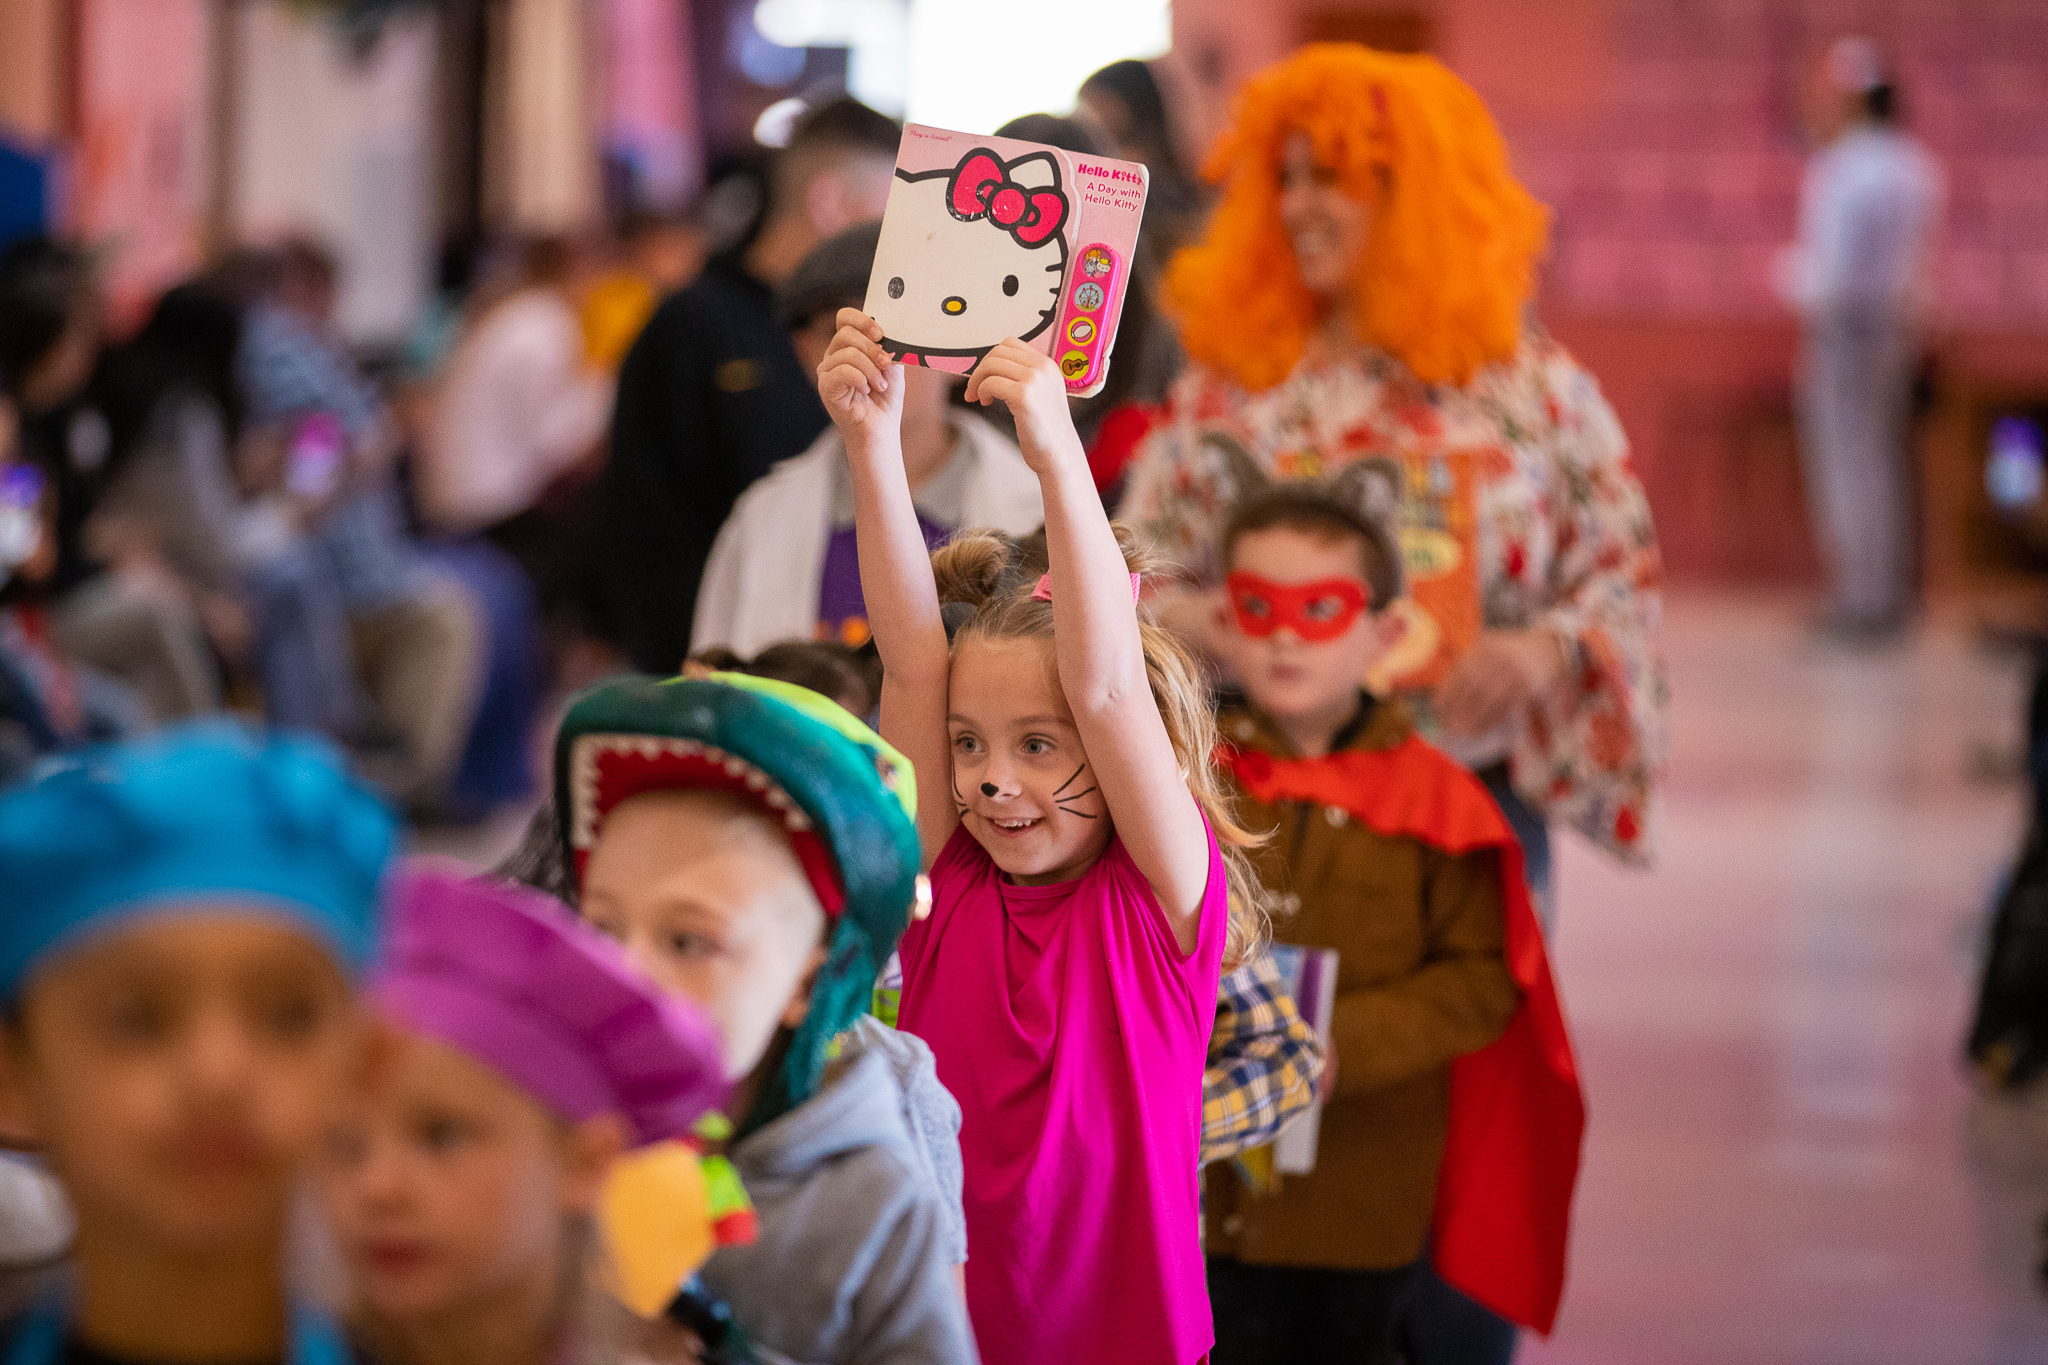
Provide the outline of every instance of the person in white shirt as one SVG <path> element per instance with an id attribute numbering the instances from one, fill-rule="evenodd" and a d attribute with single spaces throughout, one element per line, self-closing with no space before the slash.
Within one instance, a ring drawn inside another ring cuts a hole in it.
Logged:
<path id="1" fill-rule="evenodd" d="M 488 308 L 458 343 L 438 392 L 415 473 L 422 515 L 435 530 L 452 537 L 487 530 L 533 507 L 551 480 L 594 450 L 609 416 L 611 381 L 586 363 L 583 328 L 565 292 L 572 260 L 559 239 L 541 239 L 527 249 L 520 287 Z"/>
<path id="2" fill-rule="evenodd" d="M 838 431 L 829 425 L 807 450 L 778 464 L 743 493 L 716 537 L 699 590 L 692 623 L 691 654 L 721 647 L 749 657 L 782 640 L 824 638 L 859 646 L 869 638 L 855 545 L 851 481 Z M 988 527 L 1023 537 L 1044 524 L 1039 484 L 1014 443 L 976 413 L 949 401 L 958 378 L 936 369 L 904 368 L 903 452 L 916 509 L 928 543 L 935 548 L 962 527 Z M 873 265 L 880 224 L 869 222 L 821 242 L 777 293 L 776 308 L 806 369 L 815 370 L 836 328 L 838 309 L 862 304 Z"/>
<path id="3" fill-rule="evenodd" d="M 1801 447 L 1810 504 L 1830 581 L 1831 600 L 1822 630 L 1844 641 L 1874 641 L 1895 635 L 1907 621 L 1911 567 L 1910 462 L 1905 442 L 1925 269 L 1943 198 L 1940 170 L 1924 147 L 1898 127 L 1895 82 L 1868 39 L 1848 36 L 1829 48 L 1806 94 L 1806 120 L 1819 147 L 1809 163 L 1802 190 L 1798 242 L 1780 258 L 1777 282 L 1782 296 L 1802 315 L 1803 331 L 1798 391 Z"/>

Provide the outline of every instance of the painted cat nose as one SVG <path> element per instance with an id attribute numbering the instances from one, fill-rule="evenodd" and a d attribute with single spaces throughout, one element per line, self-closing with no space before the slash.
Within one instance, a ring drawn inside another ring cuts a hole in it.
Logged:
<path id="1" fill-rule="evenodd" d="M 960 296 L 949 296 L 941 302 L 942 311 L 949 315 L 958 315 L 964 312 L 967 305 L 965 299 Z"/>

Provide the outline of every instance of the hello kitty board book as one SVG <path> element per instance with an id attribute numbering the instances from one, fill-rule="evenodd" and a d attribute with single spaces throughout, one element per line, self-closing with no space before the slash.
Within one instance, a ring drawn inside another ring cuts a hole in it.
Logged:
<path id="1" fill-rule="evenodd" d="M 903 134 L 864 308 L 883 328 L 882 348 L 903 362 L 967 374 L 996 343 L 1013 335 L 1056 360 L 1072 397 L 1093 396 L 1105 383 L 1149 184 L 1144 165 L 1008 138 L 980 136 L 909 124 Z"/>

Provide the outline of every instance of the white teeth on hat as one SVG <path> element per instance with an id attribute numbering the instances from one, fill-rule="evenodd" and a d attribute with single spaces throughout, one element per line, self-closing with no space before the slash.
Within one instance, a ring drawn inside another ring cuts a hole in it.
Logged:
<path id="1" fill-rule="evenodd" d="M 695 740 L 632 734 L 600 733 L 579 736 L 573 743 L 570 757 L 571 849 L 586 851 L 596 843 L 598 775 L 601 758 L 614 754 L 653 759 L 664 755 L 705 759 L 762 796 L 766 805 L 779 815 L 790 832 L 807 832 L 813 824 L 793 799 L 770 775 L 743 758 Z"/>

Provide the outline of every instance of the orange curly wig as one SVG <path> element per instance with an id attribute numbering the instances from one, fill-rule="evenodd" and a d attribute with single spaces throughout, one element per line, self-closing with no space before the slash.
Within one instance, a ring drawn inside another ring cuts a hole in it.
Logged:
<path id="1" fill-rule="evenodd" d="M 1272 269 L 1293 257 L 1279 215 L 1279 169 L 1286 140 L 1297 130 L 1309 134 L 1319 163 L 1335 170 L 1346 193 L 1376 202 L 1372 230 L 1350 284 L 1353 325 L 1361 341 L 1395 355 L 1426 383 L 1465 383 L 1482 364 L 1511 356 L 1520 345 L 1523 309 L 1535 290 L 1535 265 L 1545 245 L 1549 214 L 1512 176 L 1503 140 L 1478 93 L 1435 58 L 1386 54 L 1352 43 L 1317 43 L 1253 77 L 1236 101 L 1233 127 L 1204 164 L 1204 176 L 1225 186 L 1202 240 L 1174 256 L 1164 279 L 1164 299 L 1190 355 L 1256 392 L 1282 382 L 1299 360 L 1319 316 L 1318 302 L 1292 269 Z"/>

